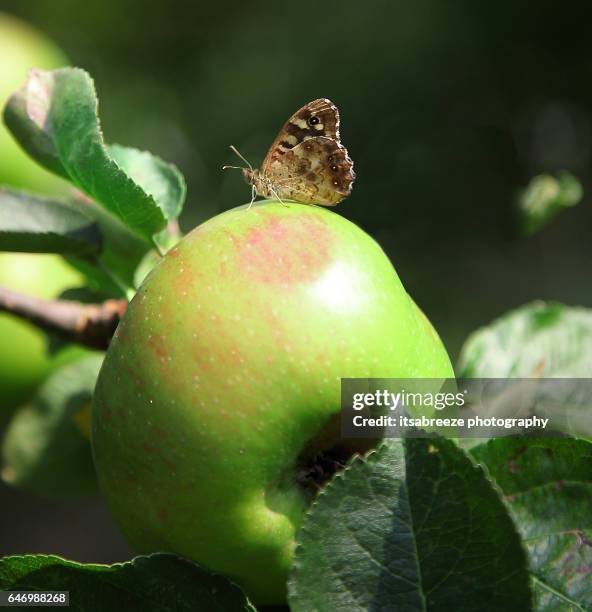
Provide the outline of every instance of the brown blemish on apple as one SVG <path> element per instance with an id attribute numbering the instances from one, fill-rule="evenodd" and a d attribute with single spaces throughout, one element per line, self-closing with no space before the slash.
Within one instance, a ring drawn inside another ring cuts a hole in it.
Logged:
<path id="1" fill-rule="evenodd" d="M 188 262 L 182 259 L 178 259 L 173 262 L 177 269 L 173 282 L 173 287 L 176 294 L 181 298 L 185 298 L 188 292 L 191 288 L 196 279 L 200 274 L 196 272 Z"/>
<path id="2" fill-rule="evenodd" d="M 222 228 L 221 231 L 233 245 L 237 245 L 240 241 L 238 237 L 233 233 L 227 229 Z"/>
<path id="3" fill-rule="evenodd" d="M 133 380 L 136 387 L 137 388 L 142 385 L 142 381 L 138 376 L 134 368 L 130 366 L 128 362 L 124 362 L 122 365 L 122 369 L 125 371 L 125 375 L 129 380 Z"/>
<path id="4" fill-rule="evenodd" d="M 154 431 L 156 437 L 160 440 L 168 437 L 168 432 L 162 428 L 158 427 L 156 427 Z"/>
<path id="5" fill-rule="evenodd" d="M 168 352 L 163 339 L 161 335 L 155 334 L 150 337 L 146 343 L 152 352 L 159 360 L 163 364 L 167 363 L 168 356 Z"/>
<path id="6" fill-rule="evenodd" d="M 225 354 L 226 359 L 230 364 L 239 366 L 244 364 L 245 360 L 240 351 L 236 349 L 230 349 L 230 351 Z"/>
<path id="7" fill-rule="evenodd" d="M 286 288 L 295 284 L 311 282 L 319 278 L 331 261 L 331 235 L 324 221 L 314 216 L 278 218 L 267 218 L 260 224 L 252 228 L 237 246 L 237 261 L 241 273 L 261 283 L 279 285 Z"/>
<path id="8" fill-rule="evenodd" d="M 191 350 L 193 358 L 200 372 L 211 372 L 215 370 L 215 364 L 216 366 L 214 355 L 212 349 L 209 349 L 198 341 L 192 343 Z"/>
<path id="9" fill-rule="evenodd" d="M 203 316 L 194 320 L 192 327 L 192 336 L 191 349 L 194 360 L 200 368 L 206 371 L 212 371 L 217 364 L 237 366 L 242 366 L 245 362 L 245 358 L 228 332 L 228 325 L 232 324 L 234 320 L 213 313 L 205 317 L 206 325 Z M 207 327 L 216 329 L 217 345 L 204 344 L 203 338 L 207 336 Z"/>
<path id="10" fill-rule="evenodd" d="M 151 444 L 145 443 L 143 445 L 143 449 L 147 454 L 156 456 L 166 465 L 169 470 L 174 471 L 176 470 L 176 466 L 175 462 L 168 458 L 162 450 L 162 449 Z"/>

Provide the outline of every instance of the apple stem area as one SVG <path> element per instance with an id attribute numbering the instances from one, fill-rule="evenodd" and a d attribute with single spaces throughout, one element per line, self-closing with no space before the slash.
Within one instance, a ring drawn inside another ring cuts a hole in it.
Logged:
<path id="1" fill-rule="evenodd" d="M 335 474 L 344 469 L 354 456 L 365 455 L 377 446 L 380 440 L 371 438 L 355 439 L 340 438 L 340 420 L 339 415 L 335 415 L 329 421 L 319 436 L 312 441 L 304 448 L 297 461 L 296 474 L 296 482 L 309 498 L 314 498 L 323 487 Z"/>
<path id="2" fill-rule="evenodd" d="M 127 307 L 127 301 L 111 299 L 98 304 L 86 304 L 78 301 L 62 300 L 44 300 L 17 292 L 0 286 L 0 312 L 5 312 L 30 322 L 44 330 L 57 335 L 66 341 L 73 342 L 92 349 L 103 350 L 107 349 L 119 322 L 124 314 Z"/>

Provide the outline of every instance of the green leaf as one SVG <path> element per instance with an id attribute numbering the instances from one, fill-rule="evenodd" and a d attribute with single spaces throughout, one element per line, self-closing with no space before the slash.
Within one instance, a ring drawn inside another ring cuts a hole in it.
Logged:
<path id="1" fill-rule="evenodd" d="M 165 217 L 169 221 L 177 218 L 181 212 L 186 194 L 186 186 L 182 175 L 176 167 L 147 152 L 118 145 L 108 145 L 108 151 L 110 156 L 137 184 L 142 186 L 146 192 L 152 195 L 162 209 Z"/>
<path id="2" fill-rule="evenodd" d="M 592 376 L 592 310 L 576 307 L 569 307 L 556 303 L 534 302 L 512 311 L 471 335 L 462 349 L 457 371 L 459 377 L 470 378 L 541 377 L 559 377 L 584 378 Z"/>
<path id="3" fill-rule="evenodd" d="M 66 254 L 70 255 L 85 256 L 98 253 L 101 247 L 101 235 L 98 226 L 91 219 L 72 207 L 64 203 L 36 196 L 29 193 L 0 189 L 0 250 L 7 251 Z"/>
<path id="4" fill-rule="evenodd" d="M 176 218 L 181 209 L 185 195 L 184 181 L 177 170 L 149 154 L 119 147 L 107 148 L 104 143 L 97 113 L 98 104 L 93 81 L 85 71 L 77 68 L 63 68 L 52 71 L 32 70 L 24 87 L 11 97 L 5 109 L 4 116 L 6 124 L 23 147 L 33 158 L 50 170 L 68 179 L 81 190 L 93 198 L 134 231 L 148 240 L 155 234 L 165 228 L 167 221 Z"/>
<path id="5" fill-rule="evenodd" d="M 0 475 L 6 483 L 45 496 L 64 496 L 90 493 L 96 491 L 96 481 L 90 446 L 90 417 L 92 393 L 103 358 L 101 353 L 89 355 L 56 371 L 40 388 L 32 400 L 17 411 L 7 429 L 2 446 L 3 465 Z"/>
<path id="6" fill-rule="evenodd" d="M 56 556 L 32 555 L 4 557 L 0 559 L 0 590 L 64 590 L 70 593 L 70 610 L 75 611 L 111 612 L 115 610 L 125 610 L 129 612 L 165 612 L 169 610 L 192 612 L 202 610 L 226 612 L 235 611 L 256 612 L 239 588 L 223 577 L 209 573 L 190 561 L 171 554 L 158 553 L 147 556 L 139 556 L 128 562 L 114 565 L 82 564 L 62 559 Z"/>
<path id="7" fill-rule="evenodd" d="M 505 507 L 480 468 L 473 465 L 469 458 L 449 440 L 409 438 L 402 440 L 388 440 L 365 460 L 357 459 L 329 483 L 306 516 L 299 534 L 293 570 L 289 586 L 289 600 L 293 612 L 335 610 L 452 610 L 456 612 L 480 610 L 531 610 L 531 594 L 525 554 L 514 526 Z"/>
<path id="8" fill-rule="evenodd" d="M 583 197 L 583 189 L 577 178 L 568 172 L 562 170 L 556 178 L 547 174 L 540 175 L 533 178 L 527 187 L 520 195 L 518 199 L 518 208 L 523 232 L 528 235 L 534 234 L 541 229 L 562 210 L 577 205 Z"/>
<path id="9" fill-rule="evenodd" d="M 87 277 L 89 285 L 97 291 L 107 291 L 110 295 L 117 296 L 126 295 L 126 291 L 121 292 L 121 284 L 132 287 L 136 269 L 146 253 L 150 251 L 151 245 L 128 228 L 118 219 L 82 194 L 77 191 L 71 201 L 72 206 L 94 219 L 99 226 L 103 237 L 103 248 L 99 256 L 99 262 L 89 262 L 79 259 L 69 259 L 70 263 Z M 118 282 L 113 282 L 116 277 Z"/>
<path id="10" fill-rule="evenodd" d="M 537 611 L 561 610 L 592 610 L 592 514 L 590 510 L 592 499 L 592 444 L 583 440 L 563 439 L 503 439 L 492 440 L 471 450 L 477 461 L 485 465 L 505 495 L 505 499 L 526 545 L 529 554 Z"/>

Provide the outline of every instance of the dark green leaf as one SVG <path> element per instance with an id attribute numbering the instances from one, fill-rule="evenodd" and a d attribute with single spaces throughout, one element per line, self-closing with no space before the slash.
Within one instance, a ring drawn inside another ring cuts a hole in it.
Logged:
<path id="1" fill-rule="evenodd" d="M 519 196 L 518 205 L 523 232 L 528 235 L 535 233 L 541 229 L 563 209 L 577 205 L 581 201 L 583 194 L 583 189 L 577 178 L 568 172 L 564 171 L 559 173 L 558 178 L 545 174 L 534 177 L 526 188 Z"/>
<path id="2" fill-rule="evenodd" d="M 87 287 L 72 287 L 74 288 L 69 288 L 63 291 L 58 295 L 58 299 L 63 300 L 75 301 L 87 304 L 95 304 L 109 298 L 108 295 L 99 293 Z"/>
<path id="3" fill-rule="evenodd" d="M 458 376 L 466 378 L 547 377 L 559 377 L 584 378 L 592 376 L 592 311 L 584 308 L 570 307 L 555 303 L 534 302 L 509 313 L 471 335 L 463 347 L 457 370 Z"/>
<path id="4" fill-rule="evenodd" d="M 524 550 L 506 509 L 480 468 L 473 465 L 467 456 L 450 441 L 443 439 L 408 439 L 387 441 L 364 461 L 359 459 L 332 480 L 308 513 L 300 530 L 293 571 L 289 586 L 291 609 L 295 612 L 385 610 L 445 610 L 464 611 L 531 610 L 531 594 Z"/>
<path id="5" fill-rule="evenodd" d="M 101 246 L 101 236 L 98 226 L 88 217 L 67 204 L 22 192 L 17 192 L 6 189 L 0 189 L 0 250 L 7 251 L 50 253 L 85 256 L 97 253 Z"/>
<path id="6" fill-rule="evenodd" d="M 160 553 L 137 557 L 129 562 L 111 565 L 82 564 L 65 560 L 55 556 L 37 555 L 13 556 L 0 559 L 0 590 L 65 590 L 70 592 L 70 611 L 75 612 L 111 612 L 115 610 L 125 610 L 129 612 L 193 612 L 200 610 L 227 612 L 256 612 L 240 589 L 223 577 L 211 574 L 190 561 L 171 554 Z"/>
<path id="7" fill-rule="evenodd" d="M 521 533 L 529 554 L 537 608 L 541 611 L 562 610 L 592 610 L 592 466 L 592 444 L 583 440 L 563 439 L 504 439 L 492 440 L 471 450 L 476 459 L 485 465 L 505 494 L 505 500 Z"/>
<path id="8" fill-rule="evenodd" d="M 50 71 L 32 70 L 25 86 L 10 99 L 5 110 L 5 122 L 27 152 L 45 167 L 66 178 L 120 219 L 135 232 L 148 239 L 165 228 L 167 221 L 176 217 L 181 209 L 185 192 L 184 181 L 177 170 L 148 154 L 117 147 L 108 149 L 104 143 L 97 113 L 98 104 L 93 81 L 85 71 L 73 67 Z"/>
<path id="9" fill-rule="evenodd" d="M 132 232 L 118 219 L 79 192 L 71 199 L 71 204 L 85 214 L 93 218 L 99 226 L 103 237 L 103 248 L 99 258 L 99 265 L 81 260 L 70 260 L 71 264 L 82 272 L 87 278 L 90 286 L 97 291 L 106 291 L 113 295 L 121 295 L 121 283 L 132 288 L 136 269 L 147 252 L 151 250 L 151 245 Z M 119 279 L 119 288 L 114 282 L 114 278 Z"/>
<path id="10" fill-rule="evenodd" d="M 92 393 L 103 358 L 101 353 L 89 355 L 56 371 L 41 387 L 31 401 L 17 411 L 9 425 L 3 441 L 2 450 L 3 465 L 0 474 L 6 483 L 46 496 L 61 496 L 90 493 L 97 488 L 90 448 L 90 416 Z"/>

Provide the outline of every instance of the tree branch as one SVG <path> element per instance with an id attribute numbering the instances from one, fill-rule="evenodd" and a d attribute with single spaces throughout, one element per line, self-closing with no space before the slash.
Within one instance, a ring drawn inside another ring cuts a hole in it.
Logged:
<path id="1" fill-rule="evenodd" d="M 127 301 L 111 299 L 98 304 L 87 304 L 75 301 L 63 300 L 49 301 L 22 294 L 0 286 L 0 312 L 6 312 L 27 320 L 45 330 L 57 334 L 65 340 L 95 349 L 106 350 L 118 324 L 127 308 Z"/>

